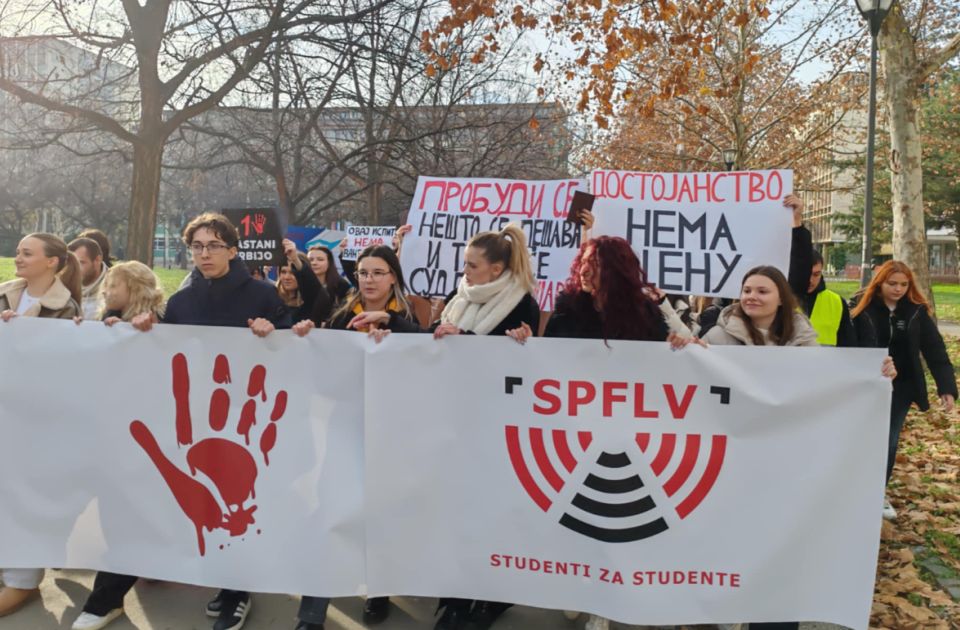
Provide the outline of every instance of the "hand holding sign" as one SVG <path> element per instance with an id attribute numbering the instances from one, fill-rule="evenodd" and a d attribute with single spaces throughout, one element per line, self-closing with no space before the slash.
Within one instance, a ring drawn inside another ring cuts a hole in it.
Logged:
<path id="1" fill-rule="evenodd" d="M 801 199 L 793 194 L 789 194 L 784 199 L 783 206 L 792 210 L 793 216 L 793 226 L 794 228 L 802 226 L 803 212 L 803 208 Z"/>
<path id="2" fill-rule="evenodd" d="M 288 237 L 283 240 L 283 255 L 286 256 L 288 261 L 295 264 L 300 256 L 297 256 L 297 244 L 291 241 Z"/>

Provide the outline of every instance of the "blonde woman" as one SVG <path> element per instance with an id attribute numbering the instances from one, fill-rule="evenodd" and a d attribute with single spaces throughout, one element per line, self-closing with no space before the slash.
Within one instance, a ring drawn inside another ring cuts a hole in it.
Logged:
<path id="1" fill-rule="evenodd" d="M 57 236 L 44 233 L 35 233 L 27 236 L 19 243 L 14 261 L 17 279 L 0 284 L 0 320 L 5 323 L 17 317 L 32 317 L 70 319 L 80 315 L 82 295 L 80 266 L 74 254 L 68 251 L 66 243 Z M 43 576 L 43 569 L 0 569 L 3 586 L 0 590 L 0 617 L 13 613 L 39 593 L 39 586 Z"/>
<path id="2" fill-rule="evenodd" d="M 104 306 L 99 316 L 108 327 L 120 322 L 131 322 L 137 315 L 150 314 L 156 324 L 162 318 L 164 307 L 164 295 L 160 287 L 159 279 L 149 267 L 139 262 L 131 261 L 117 264 L 107 270 L 101 289 Z M 72 625 L 72 630 L 100 630 L 122 615 L 124 597 L 137 581 L 137 577 L 101 571 L 96 576 L 93 588 L 81 614 Z"/>
<path id="3" fill-rule="evenodd" d="M 144 313 L 154 314 L 155 321 L 159 321 L 163 314 L 164 306 L 164 296 L 158 277 L 148 266 L 136 261 L 121 263 L 109 268 L 102 289 L 104 307 L 98 317 L 108 325 L 120 322 L 131 322 L 135 316 Z"/>

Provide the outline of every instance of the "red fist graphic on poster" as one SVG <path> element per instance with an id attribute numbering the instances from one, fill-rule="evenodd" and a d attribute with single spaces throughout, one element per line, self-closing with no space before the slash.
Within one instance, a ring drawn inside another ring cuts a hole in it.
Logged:
<path id="1" fill-rule="evenodd" d="M 245 401 L 235 428 L 236 435 L 243 438 L 243 443 L 221 437 L 207 437 L 194 444 L 193 423 L 190 407 L 190 378 L 186 356 L 177 353 L 172 359 L 172 383 L 176 411 L 175 424 L 177 446 L 188 446 L 185 457 L 185 467 L 176 465 L 166 456 L 149 428 L 138 419 L 129 424 L 132 436 L 150 458 L 170 489 L 183 512 L 195 526 L 200 554 L 205 555 L 206 548 L 203 530 L 223 529 L 233 536 L 242 536 L 255 521 L 253 515 L 258 507 L 252 502 L 256 499 L 255 484 L 258 473 L 257 457 L 251 452 L 251 433 L 257 424 L 258 403 L 267 404 L 266 367 L 255 365 L 249 375 Z M 222 437 L 227 425 L 231 401 L 229 391 L 221 386 L 231 384 L 230 367 L 227 357 L 221 354 L 215 358 L 212 381 L 218 385 L 210 397 L 208 424 L 211 431 Z M 277 440 L 277 424 L 286 410 L 288 392 L 281 390 L 275 394 L 268 422 L 261 428 L 258 446 L 264 465 L 269 465 L 269 455 Z M 212 491 L 197 478 L 198 470 L 211 481 L 217 492 Z"/>

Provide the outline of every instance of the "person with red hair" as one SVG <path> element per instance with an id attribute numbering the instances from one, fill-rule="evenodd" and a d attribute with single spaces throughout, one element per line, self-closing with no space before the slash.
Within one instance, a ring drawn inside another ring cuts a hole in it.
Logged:
<path id="1" fill-rule="evenodd" d="M 662 341 L 667 338 L 668 328 L 655 298 L 655 289 L 646 279 L 646 274 L 630 245 L 624 238 L 605 236 L 584 241 L 571 267 L 571 273 L 557 299 L 555 307 L 546 325 L 544 337 L 576 338 L 614 340 Z M 586 624 L 586 630 L 608 630 L 610 621 L 592 614 Z M 569 611 L 565 613 L 569 619 L 575 619 L 580 613 Z M 588 228 L 593 216 L 587 216 Z"/>
<path id="2" fill-rule="evenodd" d="M 602 236 L 585 241 L 571 266 L 571 273 L 557 299 L 556 306 L 546 326 L 544 337 L 589 338 L 624 340 L 661 341 L 667 339 L 667 327 L 658 305 L 654 299 L 655 289 L 647 280 L 638 258 L 626 240 L 619 237 Z"/>
<path id="3" fill-rule="evenodd" d="M 934 378 L 943 407 L 948 413 L 953 411 L 958 394 L 954 371 L 943 340 L 932 318 L 931 307 L 916 285 L 912 271 L 904 262 L 890 260 L 883 264 L 851 308 L 851 314 L 860 347 L 887 348 L 897 370 L 897 376 L 893 382 L 886 477 L 888 482 L 892 474 L 901 431 L 910 407 L 915 403 L 922 411 L 930 408 L 927 392 L 921 354 Z M 889 500 L 885 500 L 883 515 L 886 520 L 896 519 L 896 512 Z"/>

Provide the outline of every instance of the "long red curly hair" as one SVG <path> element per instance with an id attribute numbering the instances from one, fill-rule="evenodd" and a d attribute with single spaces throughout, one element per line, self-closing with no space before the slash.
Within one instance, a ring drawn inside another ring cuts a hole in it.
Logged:
<path id="1" fill-rule="evenodd" d="M 571 273 L 564 285 L 563 293 L 567 295 L 575 305 L 590 304 L 589 308 L 596 307 L 602 317 L 604 339 L 657 340 L 663 328 L 661 313 L 657 305 L 650 296 L 654 288 L 649 282 L 637 256 L 627 241 L 621 237 L 599 236 L 583 243 L 571 267 Z M 589 261 L 599 270 L 599 279 L 594 278 L 595 289 L 591 297 L 582 290 L 580 276 L 581 267 Z M 591 247 L 590 258 L 586 259 L 586 253 Z"/>
<path id="2" fill-rule="evenodd" d="M 932 316 L 932 310 L 930 304 L 917 287 L 913 273 L 908 265 L 900 261 L 890 260 L 881 265 L 862 294 L 858 302 L 851 312 L 851 317 L 856 317 L 868 307 L 876 296 L 881 295 L 881 286 L 893 273 L 901 273 L 907 277 L 909 284 L 907 293 L 905 297 L 912 303 L 924 306 Z"/>

